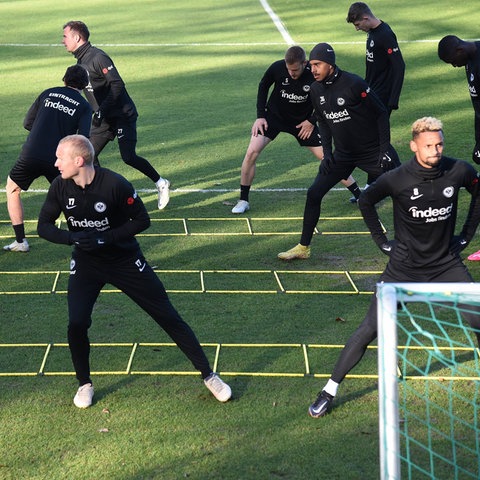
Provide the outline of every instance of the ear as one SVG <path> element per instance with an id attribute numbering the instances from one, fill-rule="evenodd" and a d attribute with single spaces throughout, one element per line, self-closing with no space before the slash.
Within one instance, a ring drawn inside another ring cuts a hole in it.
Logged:
<path id="1" fill-rule="evenodd" d="M 410 148 L 412 152 L 417 153 L 418 149 L 416 142 L 413 140 L 411 140 L 410 143 Z"/>

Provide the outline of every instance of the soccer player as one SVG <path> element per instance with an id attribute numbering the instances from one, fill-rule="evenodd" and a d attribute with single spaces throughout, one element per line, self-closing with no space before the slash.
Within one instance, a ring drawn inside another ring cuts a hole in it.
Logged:
<path id="1" fill-rule="evenodd" d="M 136 106 L 127 91 L 124 82 L 110 57 L 103 51 L 91 45 L 89 41 L 90 31 L 82 21 L 70 21 L 63 26 L 63 43 L 67 51 L 73 54 L 79 64 L 87 70 L 89 75 L 89 84 L 85 90 L 85 94 L 94 111 L 90 138 L 95 150 L 96 157 L 95 161 L 98 165 L 98 156 L 107 143 L 117 138 L 121 158 L 128 165 L 138 170 L 154 182 L 158 191 L 158 209 L 164 209 L 168 203 L 170 196 L 169 188 L 171 183 L 162 177 L 148 161 L 136 153 L 137 135 L 137 129 L 136 124 L 138 116 Z"/>
<path id="2" fill-rule="evenodd" d="M 340 179 L 348 178 L 356 167 L 360 168 L 374 179 L 378 178 L 382 173 L 399 165 L 398 155 L 390 143 L 390 129 L 388 112 L 384 105 L 363 79 L 356 75 L 342 70 L 336 64 L 335 53 L 330 44 L 318 43 L 310 53 L 310 64 L 315 80 L 311 87 L 311 96 L 318 124 L 324 152 L 324 157 L 315 180 L 308 190 L 304 212 L 302 233 L 300 243 L 288 251 L 279 253 L 277 257 L 283 260 L 306 259 L 310 257 L 310 243 L 317 223 L 319 219 L 322 199 Z M 335 152 L 332 147 L 332 139 L 335 145 Z"/>
<path id="3" fill-rule="evenodd" d="M 410 147 L 414 154 L 413 158 L 396 169 L 381 176 L 360 196 L 359 207 L 375 242 L 383 253 L 389 256 L 389 261 L 379 281 L 383 282 L 474 282 L 462 261 L 459 254 L 470 242 L 480 221 L 479 175 L 471 165 L 466 162 L 443 156 L 444 142 L 442 121 L 431 117 L 425 117 L 413 122 Z M 373 296 L 366 317 L 347 342 L 339 357 L 329 380 L 309 409 L 310 416 L 317 418 L 326 415 L 329 411 L 340 384 L 348 373 L 358 364 L 370 343 L 377 337 L 377 298 Z M 375 206 L 387 197 L 391 197 L 393 204 L 394 238 L 389 240 L 383 230 Z M 461 232 L 455 236 L 458 196 L 463 187 L 471 196 L 469 211 Z M 464 314 L 471 326 L 480 331 L 480 312 Z M 476 333 L 477 339 L 480 346 L 480 333 Z"/>
<path id="4" fill-rule="evenodd" d="M 251 138 L 241 168 L 240 199 L 231 211 L 235 214 L 243 213 L 250 209 L 249 196 L 250 190 L 255 174 L 256 160 L 266 146 L 277 137 L 280 132 L 285 132 L 295 137 L 300 146 L 305 146 L 321 161 L 323 157 L 323 152 L 310 98 L 310 86 L 314 81 L 304 50 L 301 46 L 292 46 L 286 52 L 284 59 L 274 62 L 265 72 L 258 86 L 257 101 L 257 117 L 251 129 Z M 359 197 L 360 190 L 353 177 L 341 181 L 354 195 L 354 201 Z M 269 97 L 269 91 L 273 84 L 273 88 Z"/>
<path id="5" fill-rule="evenodd" d="M 43 176 L 51 183 L 58 174 L 58 169 L 54 166 L 56 148 L 61 138 L 71 134 L 78 133 L 88 137 L 90 131 L 92 111 L 89 104 L 80 93 L 88 83 L 88 76 L 86 71 L 78 65 L 68 67 L 63 78 L 64 86 L 54 87 L 43 91 L 36 99 L 29 109 L 24 120 L 24 128 L 30 132 L 23 146 L 18 159 L 9 173 L 6 184 L 7 208 L 15 235 L 15 241 L 3 247 L 4 250 L 14 252 L 28 252 L 30 247 L 25 235 L 23 205 L 21 199 L 21 191 L 27 191 L 36 178 Z"/>
<path id="6" fill-rule="evenodd" d="M 350 5 L 346 21 L 353 24 L 356 29 L 367 33 L 366 44 L 366 67 L 365 80 L 379 97 L 386 107 L 390 116 L 392 110 L 398 109 L 399 100 L 404 79 L 405 69 L 405 63 L 397 41 L 396 36 L 388 24 L 377 18 L 372 12 L 368 5 L 362 2 L 356 2 Z M 373 180 L 368 177 L 365 189 Z"/>
<path id="7" fill-rule="evenodd" d="M 356 2 L 350 5 L 346 21 L 353 24 L 356 29 L 367 33 L 366 46 L 366 67 L 365 80 L 376 93 L 387 108 L 390 115 L 393 110 L 398 109 L 399 100 L 404 79 L 405 65 L 397 40 L 396 36 L 388 24 L 377 18 L 372 12 L 368 5 L 362 2 Z"/>
<path id="8" fill-rule="evenodd" d="M 438 55 L 441 60 L 452 65 L 454 67 L 465 67 L 466 76 L 470 95 L 474 111 L 474 125 L 475 145 L 472 154 L 472 159 L 476 164 L 480 164 L 480 66 L 480 41 L 465 41 L 453 35 L 449 35 L 442 38 L 438 45 Z M 480 261 L 480 250 L 468 256 L 468 260 L 475 261 Z"/>
<path id="9" fill-rule="evenodd" d="M 90 374 L 88 330 L 92 323 L 91 314 L 99 293 L 106 283 L 110 283 L 126 294 L 158 323 L 172 339 L 200 373 L 206 386 L 220 402 L 230 400 L 231 390 L 211 368 L 207 358 L 192 329 L 185 323 L 171 303 L 162 283 L 145 259 L 134 235 L 149 227 L 150 219 L 143 203 L 127 179 L 107 169 L 94 166 L 94 148 L 86 136 L 74 135 L 63 138 L 58 145 L 55 164 L 61 174 L 52 182 L 39 216 L 38 235 L 54 243 L 74 245 L 70 267 L 68 290 L 68 342 L 79 388 L 74 398 L 74 404 L 81 409 L 92 405 L 94 390 Z M 63 213 L 66 219 L 68 230 L 58 228 L 56 220 Z"/>

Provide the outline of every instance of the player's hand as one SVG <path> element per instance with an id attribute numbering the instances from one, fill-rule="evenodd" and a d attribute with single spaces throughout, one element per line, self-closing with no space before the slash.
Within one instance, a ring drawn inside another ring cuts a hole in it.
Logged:
<path id="1" fill-rule="evenodd" d="M 252 127 L 252 136 L 253 136 L 257 137 L 259 134 L 263 136 L 267 130 L 268 128 L 268 123 L 265 118 L 257 118 Z"/>
<path id="2" fill-rule="evenodd" d="M 107 232 L 89 231 L 83 231 L 79 232 L 73 232 L 71 235 L 71 241 L 82 250 L 89 252 L 96 250 L 110 244 L 112 239 L 108 231 Z"/>
<path id="3" fill-rule="evenodd" d="M 297 129 L 300 129 L 298 135 L 298 137 L 302 140 L 304 140 L 309 139 L 314 129 L 314 125 L 307 120 L 306 120 L 301 123 L 297 125 L 296 126 Z"/>
<path id="4" fill-rule="evenodd" d="M 320 174 L 324 175 L 328 175 L 332 170 L 335 164 L 335 160 L 333 154 L 325 154 L 323 159 L 320 164 L 319 171 Z"/>
<path id="5" fill-rule="evenodd" d="M 381 251 L 385 254 L 390 257 L 392 257 L 397 247 L 398 243 L 396 240 L 387 240 L 389 241 L 383 243 L 379 246 Z"/>
<path id="6" fill-rule="evenodd" d="M 467 247 L 468 243 L 466 239 L 460 236 L 453 236 L 450 242 L 449 247 L 450 252 L 455 256 L 459 255 L 463 250 Z"/>
<path id="7" fill-rule="evenodd" d="M 477 142 L 474 149 L 472 153 L 472 159 L 476 164 L 480 164 L 480 143 Z"/>
<path id="8" fill-rule="evenodd" d="M 92 120 L 92 124 L 94 127 L 98 127 L 101 125 L 103 117 L 101 110 L 97 110 L 93 115 Z"/>
<path id="9" fill-rule="evenodd" d="M 381 152 L 379 155 L 379 163 L 381 168 L 383 172 L 386 172 L 395 168 L 395 163 L 390 155 L 386 152 Z"/>

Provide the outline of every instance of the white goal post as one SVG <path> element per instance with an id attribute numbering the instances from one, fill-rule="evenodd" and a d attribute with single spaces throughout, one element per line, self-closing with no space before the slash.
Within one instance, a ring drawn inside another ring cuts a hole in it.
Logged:
<path id="1" fill-rule="evenodd" d="M 422 302 L 435 302 L 474 305 L 478 308 L 480 304 L 480 283 L 377 283 L 378 327 L 378 368 L 379 382 L 378 386 L 379 400 L 379 439 L 380 461 L 380 479 L 385 480 L 397 480 L 410 477 L 401 474 L 401 420 L 399 416 L 399 378 L 400 380 L 398 333 L 397 327 L 398 317 L 397 311 L 399 303 Z M 478 440 L 475 447 L 478 455 Z M 448 330 L 448 325 L 442 329 Z M 430 478 L 426 475 L 420 478 Z M 424 385 L 423 381 L 417 383 Z"/>

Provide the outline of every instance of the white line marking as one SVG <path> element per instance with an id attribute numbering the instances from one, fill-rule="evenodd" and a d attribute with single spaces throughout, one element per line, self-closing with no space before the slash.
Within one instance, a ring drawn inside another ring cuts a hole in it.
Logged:
<path id="1" fill-rule="evenodd" d="M 280 33 L 288 45 L 296 45 L 293 39 L 290 35 L 288 31 L 281 20 L 278 16 L 272 9 L 266 0 L 260 0 L 261 5 L 272 20 L 277 29 Z"/>
<path id="2" fill-rule="evenodd" d="M 242 46 L 271 46 L 284 45 L 284 42 L 225 42 L 227 43 L 219 42 L 217 43 L 209 42 L 203 43 L 115 43 L 117 44 L 109 43 L 95 43 L 95 46 L 100 47 L 149 47 L 153 48 L 164 47 L 197 47 L 212 46 L 227 47 L 231 46 L 235 47 Z M 0 43 L 0 47 L 63 47 L 63 44 L 59 44 L 23 43 Z M 438 43 L 440 39 L 426 39 L 424 40 L 398 40 L 398 43 L 403 44 L 430 43 Z M 364 45 L 366 41 L 328 41 L 333 45 Z M 315 45 L 317 42 L 303 42 L 302 45 Z M 470 41 L 475 41 L 479 39 L 467 40 Z"/>
<path id="3" fill-rule="evenodd" d="M 227 193 L 231 192 L 234 193 L 240 190 L 237 188 L 209 188 L 205 189 L 195 188 L 180 188 L 176 189 L 170 189 L 170 192 L 177 193 Z M 261 192 L 261 193 L 284 192 L 286 193 L 291 192 L 306 192 L 308 188 L 257 188 L 250 191 L 257 193 Z M 47 193 L 48 189 L 30 189 L 26 192 L 21 193 Z M 136 189 L 137 192 L 144 193 L 158 193 L 158 189 Z M 347 188 L 343 187 L 335 187 L 329 191 L 347 191 Z M 6 189 L 0 189 L 0 192 L 6 193 Z"/>

